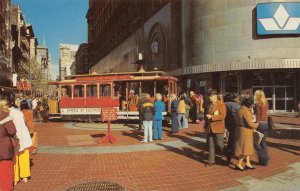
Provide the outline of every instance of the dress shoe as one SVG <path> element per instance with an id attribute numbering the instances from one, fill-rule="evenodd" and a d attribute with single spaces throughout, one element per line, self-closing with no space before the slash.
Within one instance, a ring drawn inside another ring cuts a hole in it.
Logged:
<path id="1" fill-rule="evenodd" d="M 246 169 L 240 168 L 240 167 L 236 165 L 235 167 L 235 171 L 236 170 L 244 171 Z"/>
<path id="2" fill-rule="evenodd" d="M 251 167 L 247 165 L 246 165 L 244 169 L 247 170 L 254 170 L 255 168 L 251 166 Z"/>

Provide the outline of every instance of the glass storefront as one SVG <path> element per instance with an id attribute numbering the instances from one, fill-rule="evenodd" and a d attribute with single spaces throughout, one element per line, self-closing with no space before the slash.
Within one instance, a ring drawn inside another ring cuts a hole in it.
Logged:
<path id="1" fill-rule="evenodd" d="M 264 91 L 266 96 L 269 103 L 269 110 L 274 111 L 293 111 L 295 106 L 296 95 L 295 88 L 296 79 L 295 77 L 296 75 L 294 71 L 290 70 L 278 71 L 280 70 L 270 70 L 266 71 L 254 71 L 252 78 L 252 88 L 253 92 L 259 89 Z"/>

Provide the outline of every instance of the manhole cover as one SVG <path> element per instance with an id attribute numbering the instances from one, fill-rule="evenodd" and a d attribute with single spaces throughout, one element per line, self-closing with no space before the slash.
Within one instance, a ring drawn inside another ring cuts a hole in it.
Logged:
<path id="1" fill-rule="evenodd" d="M 79 184 L 71 187 L 66 190 L 68 191 L 125 191 L 125 188 L 122 186 L 116 183 L 107 181 L 96 181 L 94 182 L 88 182 Z"/>

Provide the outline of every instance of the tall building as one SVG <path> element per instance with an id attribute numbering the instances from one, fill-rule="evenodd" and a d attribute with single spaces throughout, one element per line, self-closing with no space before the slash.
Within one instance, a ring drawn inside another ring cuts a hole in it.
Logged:
<path id="1" fill-rule="evenodd" d="M 116 1 L 102 0 L 104 1 L 90 0 L 87 14 L 88 30 L 88 39 L 90 71 L 105 72 L 112 71 L 136 71 L 142 64 L 146 70 L 156 69 L 165 71 L 172 75 L 176 75 L 180 80 L 179 88 L 184 91 L 193 90 L 203 94 L 208 88 L 214 88 L 223 93 L 228 92 L 240 93 L 244 90 L 254 90 L 261 89 L 265 91 L 270 107 L 270 111 L 292 111 L 297 109 L 297 104 L 300 99 L 299 91 L 300 87 L 300 32 L 299 24 L 300 16 L 300 1 L 293 2 L 286 0 L 275 3 L 271 0 L 248 1 L 230 0 L 177 0 L 167 1 L 145 0 Z"/>
<path id="2" fill-rule="evenodd" d="M 79 46 L 78 45 L 70 44 L 61 44 L 59 45 L 60 49 L 59 68 L 59 77 L 60 79 L 64 79 L 65 76 L 70 75 L 71 75 L 71 66 L 72 64 L 75 60 L 75 56 Z"/>
<path id="3" fill-rule="evenodd" d="M 75 67 L 75 74 L 88 74 L 89 72 L 88 52 L 88 44 L 86 43 L 82 43 L 84 44 L 80 44 L 75 56 L 74 69 Z"/>
<path id="4" fill-rule="evenodd" d="M 12 82 L 11 63 L 10 58 L 11 60 L 11 44 L 10 23 L 10 0 L 1 0 L 0 3 L 0 86 L 4 86 L 0 89 L 0 93 L 2 90 L 3 92 L 5 87 L 10 87 Z"/>

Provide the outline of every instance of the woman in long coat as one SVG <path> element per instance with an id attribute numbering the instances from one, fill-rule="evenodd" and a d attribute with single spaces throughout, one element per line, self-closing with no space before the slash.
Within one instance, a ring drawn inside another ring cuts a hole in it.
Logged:
<path id="1" fill-rule="evenodd" d="M 253 106 L 253 102 L 250 98 L 246 98 L 241 102 L 241 107 L 239 111 L 236 116 L 236 131 L 237 129 L 236 136 L 235 155 L 239 158 L 238 162 L 236 165 L 236 169 L 240 170 L 249 169 L 254 169 L 251 164 L 250 161 L 250 155 L 254 155 L 253 135 L 253 131 L 258 127 L 258 123 L 254 123 L 251 111 L 251 107 Z M 241 165 L 244 159 L 246 159 L 246 164 L 245 168 Z"/>
<path id="2" fill-rule="evenodd" d="M 177 133 L 178 131 L 179 126 L 178 119 L 178 103 L 177 96 L 174 94 L 172 94 L 171 97 L 171 108 L 172 124 L 172 133 Z"/>
<path id="3" fill-rule="evenodd" d="M 13 135 L 14 137 L 16 133 L 16 128 L 10 118 L 8 122 L 8 119 L 9 111 L 7 106 L 7 102 L 4 100 L 0 100 L 0 190 L 13 190 L 14 172 L 14 149 L 10 139 Z"/>

